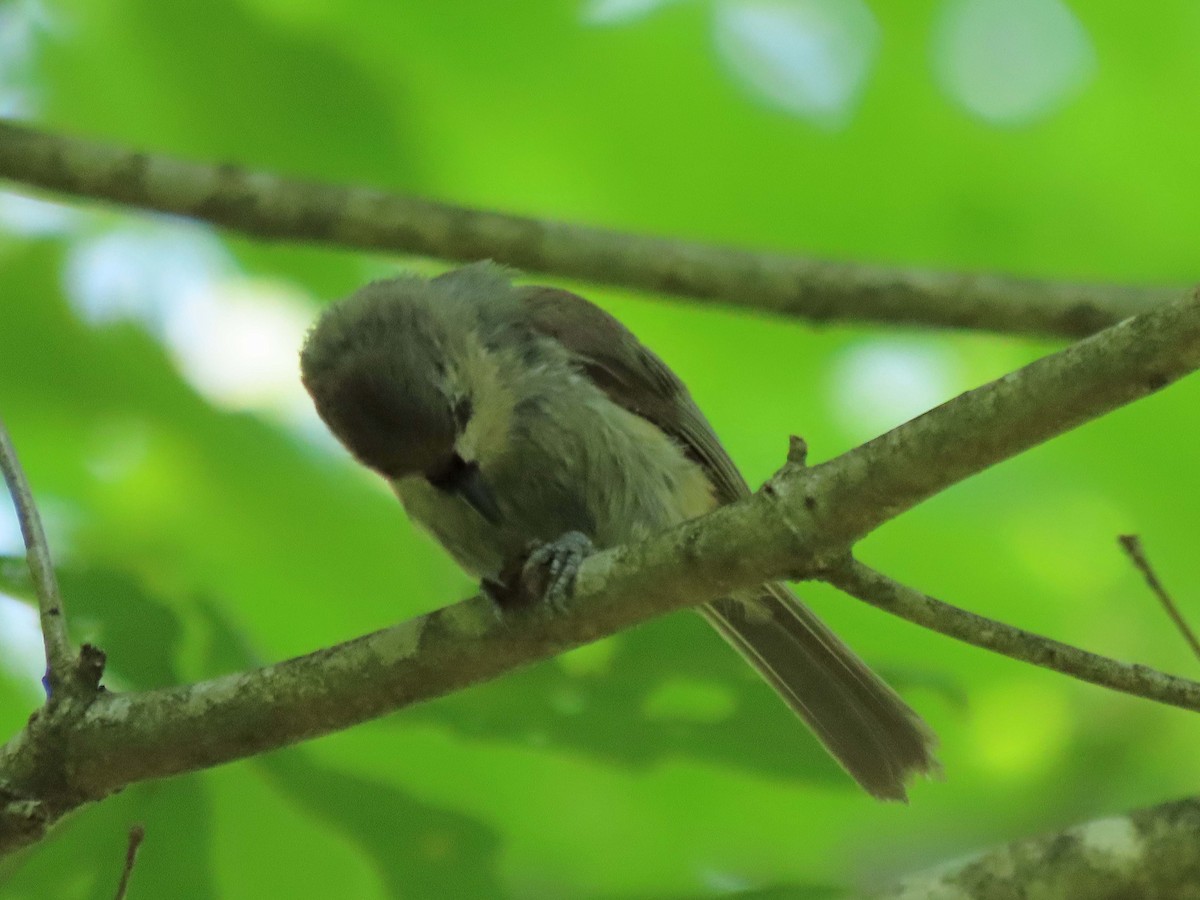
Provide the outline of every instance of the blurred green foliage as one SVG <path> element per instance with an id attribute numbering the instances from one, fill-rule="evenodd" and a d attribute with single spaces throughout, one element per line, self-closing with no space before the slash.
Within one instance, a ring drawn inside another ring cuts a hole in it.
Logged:
<path id="1" fill-rule="evenodd" d="M 1200 10 L 1181 0 L 1144 8 L 1021 0 L 1007 24 L 988 0 L 891 4 L 831 0 L 457 3 L 305 0 L 49 0 L 0 2 L 0 101 L 44 126 L 200 159 L 224 160 L 525 213 L 844 259 L 1108 280 L 1182 282 L 1194 275 Z M 9 898 L 108 898 L 116 888 L 128 825 L 144 822 L 147 834 L 129 897 L 574 897 L 827 896 L 1019 836 L 1196 791 L 1200 719 L 958 646 L 813 586 L 804 593 L 851 643 L 904 690 L 940 733 L 946 782 L 916 785 L 910 807 L 880 806 L 855 790 L 786 711 L 697 618 L 678 615 L 468 691 L 292 750 L 161 783 L 138 785 L 73 817 L 42 844 L 0 866 L 0 893 Z M 170 256 L 154 239 L 210 246 L 223 269 L 199 283 L 210 316 L 227 309 L 229 291 L 275 291 L 304 316 L 366 280 L 412 262 L 218 236 L 189 223 L 92 208 L 61 221 L 4 197 L 0 207 L 0 404 L 49 521 L 76 635 L 108 650 L 112 686 L 138 688 L 191 680 L 328 645 L 466 595 L 473 585 L 405 519 L 394 499 L 295 416 L 296 401 L 234 402 L 187 366 L 198 353 L 219 369 L 239 351 L 227 333 L 179 325 Z M 1098 651 L 1188 673 L 1197 665 L 1115 546 L 1117 533 L 1137 531 L 1187 612 L 1200 617 L 1200 572 L 1194 567 L 1198 383 L 1190 380 L 952 489 L 869 538 L 863 558 L 934 595 Z M 1003 337 L 813 327 L 587 287 L 681 372 L 753 483 L 781 464 L 790 432 L 802 433 L 820 460 L 1053 348 Z M 1054 70 L 1044 56 L 1022 56 L 1021 26 L 1047 12 L 1074 23 L 1071 77 L 1006 120 L 983 114 L 1029 98 L 975 103 L 979 88 L 937 57 L 962 37 L 963 16 L 991 24 L 1004 67 Z M 15 732 L 40 699 L 35 672 L 18 666 L 17 632 L 0 636 L 0 729 Z M 863 69 L 838 75 L 838 44 L 821 57 L 821 28 L 850 8 Z M 110 234 L 135 235 L 134 250 L 108 262 L 108 310 L 98 315 L 85 296 L 98 277 L 93 250 Z M 0 585 L 20 596 L 22 579 L 11 562 L 0 565 Z"/>

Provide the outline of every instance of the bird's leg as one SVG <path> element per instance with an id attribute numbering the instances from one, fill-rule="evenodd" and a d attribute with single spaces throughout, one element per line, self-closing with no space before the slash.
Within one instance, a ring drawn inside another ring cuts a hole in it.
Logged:
<path id="1" fill-rule="evenodd" d="M 575 580 L 582 562 L 594 549 L 591 539 L 579 531 L 569 531 L 550 543 L 530 545 L 525 553 L 508 564 L 496 578 L 485 579 L 482 586 L 484 591 L 503 612 L 544 604 L 559 613 L 565 613 L 569 608 Z"/>

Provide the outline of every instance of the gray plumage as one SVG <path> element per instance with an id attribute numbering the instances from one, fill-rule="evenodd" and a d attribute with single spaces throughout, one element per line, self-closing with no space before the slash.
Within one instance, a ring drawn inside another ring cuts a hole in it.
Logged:
<path id="1" fill-rule="evenodd" d="M 601 548 L 626 543 L 749 494 L 749 489 L 679 378 L 615 319 L 577 295 L 550 288 L 513 286 L 501 268 L 477 263 L 431 280 L 403 277 L 373 283 L 326 311 L 311 333 L 301 354 L 302 377 L 324 421 L 360 461 L 387 477 L 412 518 L 430 530 L 466 570 L 480 577 L 495 577 L 534 542 L 553 542 L 567 532 L 580 531 Z M 702 606 L 704 616 L 757 669 L 859 783 L 877 798 L 903 799 L 909 774 L 935 771 L 932 734 L 916 714 L 781 584 L 768 584 L 757 591 Z"/>

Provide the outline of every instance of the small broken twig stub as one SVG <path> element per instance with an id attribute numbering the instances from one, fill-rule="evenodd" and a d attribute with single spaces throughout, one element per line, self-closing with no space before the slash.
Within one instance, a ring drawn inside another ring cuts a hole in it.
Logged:
<path id="1" fill-rule="evenodd" d="M 792 464 L 799 466 L 807 466 L 808 445 L 805 439 L 798 435 L 793 434 L 789 436 L 789 447 L 787 455 L 787 461 Z"/>

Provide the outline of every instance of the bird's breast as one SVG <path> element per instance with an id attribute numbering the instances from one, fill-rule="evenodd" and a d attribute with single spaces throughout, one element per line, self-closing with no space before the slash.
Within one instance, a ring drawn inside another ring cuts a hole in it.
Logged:
<path id="1" fill-rule="evenodd" d="M 501 512 L 500 522 L 492 524 L 460 498 L 433 487 L 421 477 L 398 481 L 395 488 L 411 517 L 428 529 L 465 569 L 479 576 L 494 575 L 532 543 L 552 541 L 568 531 L 582 531 L 600 547 L 624 543 L 708 511 L 715 505 L 712 488 L 702 469 L 685 455 L 682 448 L 654 425 L 609 401 L 603 393 L 584 384 L 571 391 L 562 388 L 530 394 L 514 404 L 504 441 L 476 446 L 476 460 Z"/>

